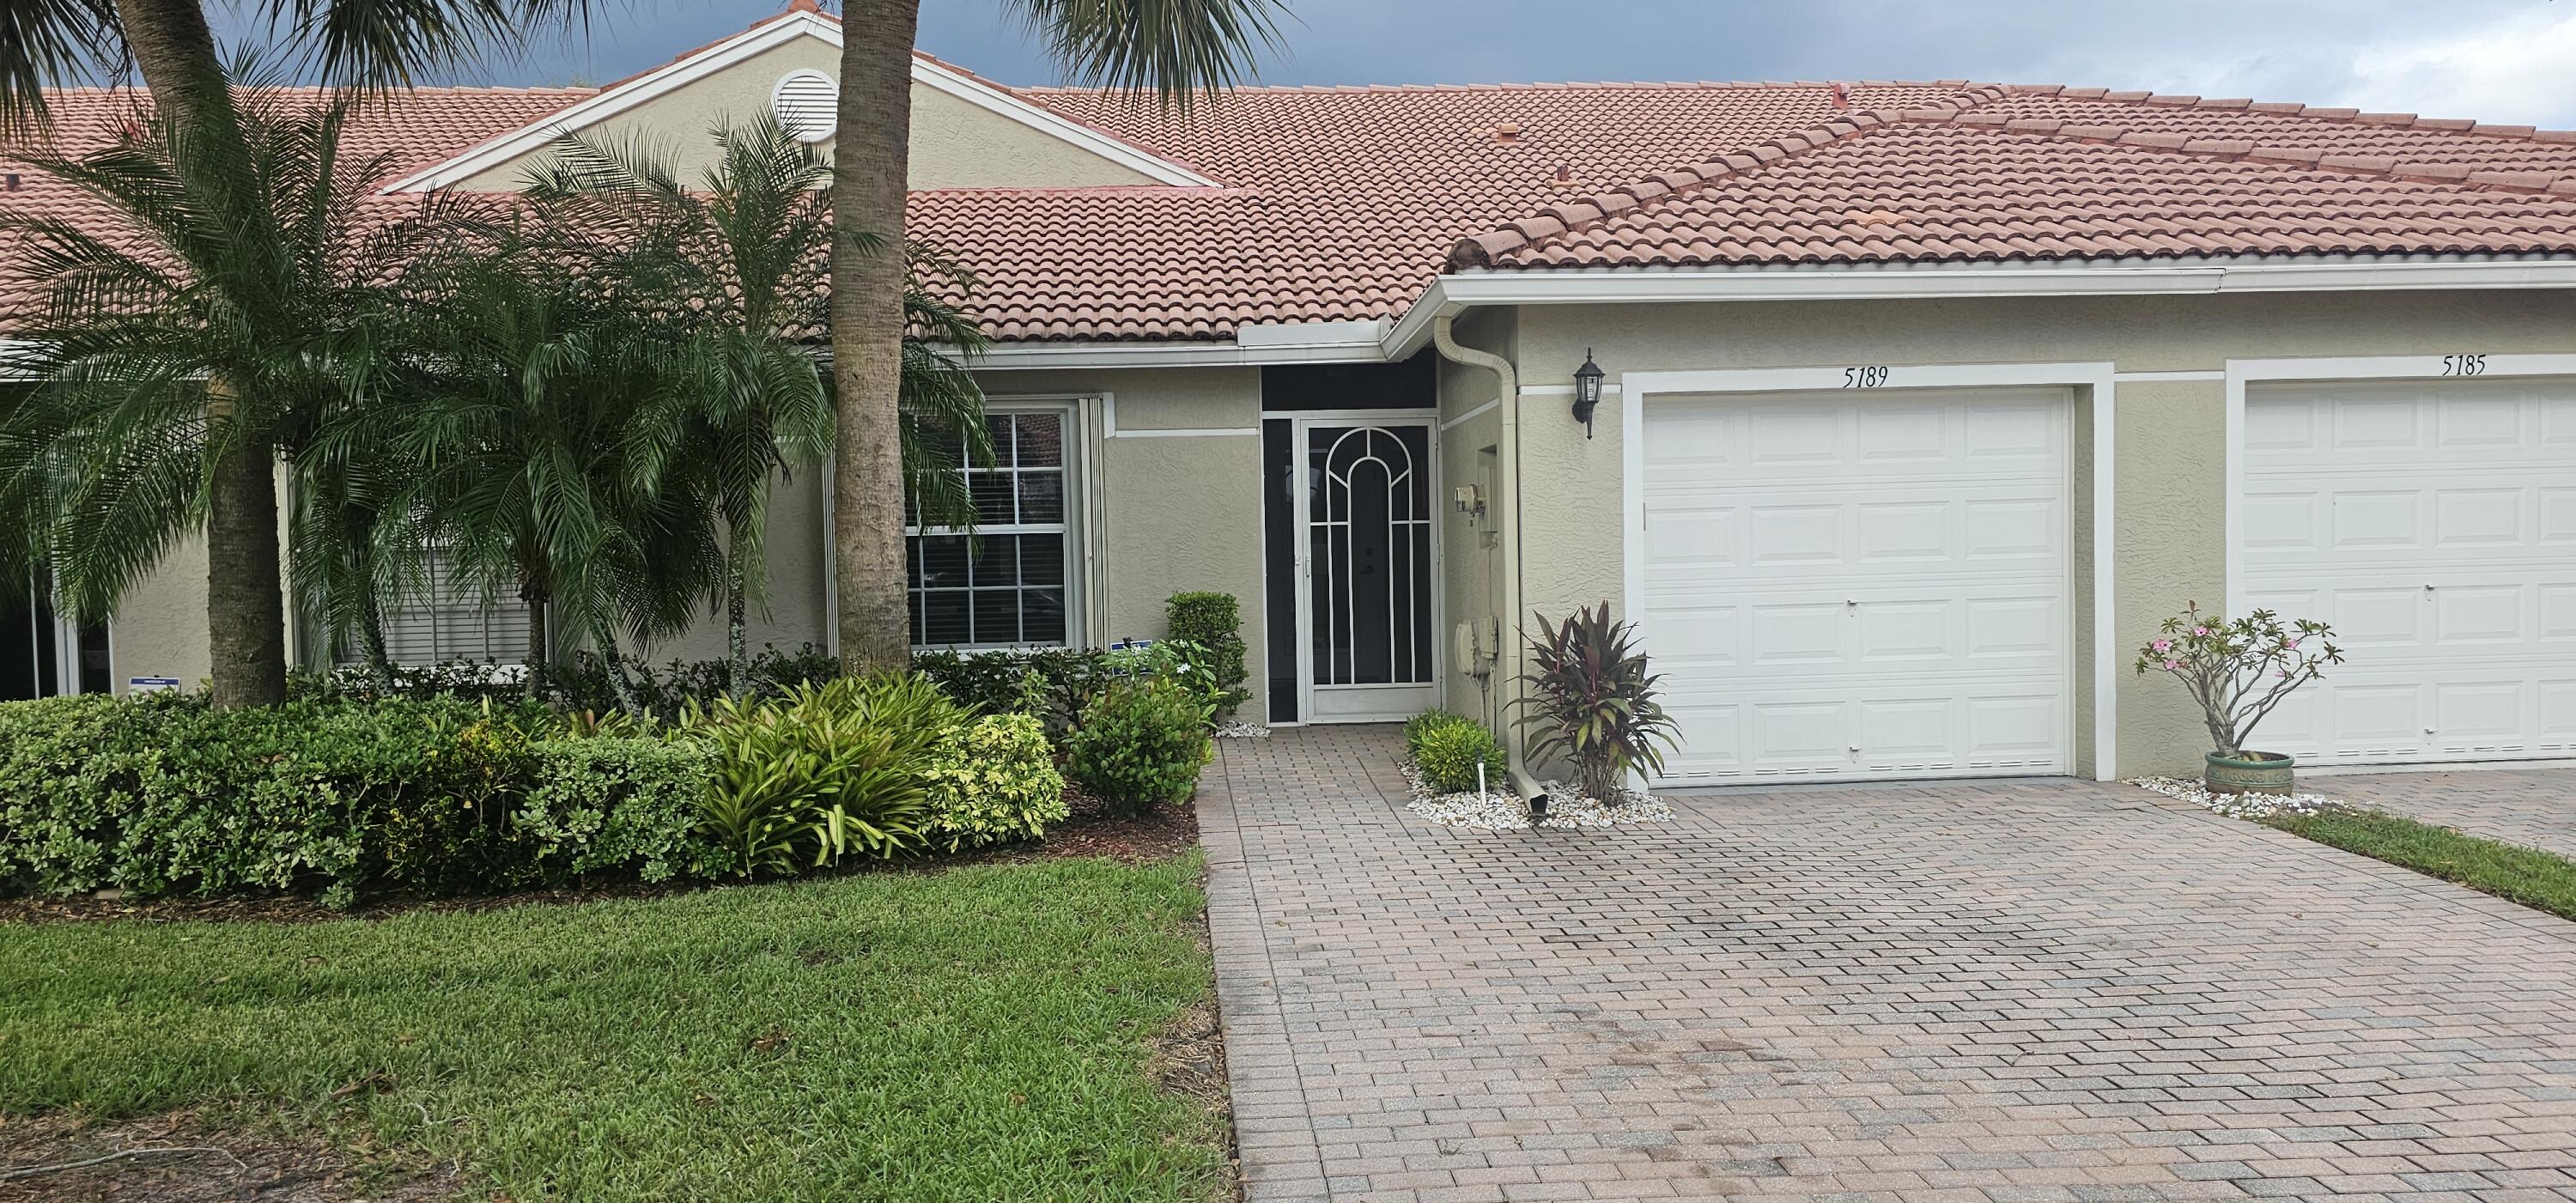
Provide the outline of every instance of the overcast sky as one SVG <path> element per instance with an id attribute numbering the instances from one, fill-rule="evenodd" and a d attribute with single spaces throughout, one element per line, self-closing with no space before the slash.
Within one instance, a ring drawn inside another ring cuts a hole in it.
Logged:
<path id="1" fill-rule="evenodd" d="M 2290 101 L 2576 128 L 2576 0 L 2163 0 L 2114 4 L 2068 0 L 1618 0 L 1291 0 L 1285 52 L 1264 66 L 1264 82 L 1327 84 L 1662 79 L 1941 78 L 2061 83 Z M 601 82 L 647 68 L 780 10 L 784 0 L 609 0 L 588 40 L 532 47 L 524 61 L 486 66 L 489 83 Z M 1058 83 L 1056 72 L 993 0 L 923 0 L 922 48 L 1008 84 Z"/>

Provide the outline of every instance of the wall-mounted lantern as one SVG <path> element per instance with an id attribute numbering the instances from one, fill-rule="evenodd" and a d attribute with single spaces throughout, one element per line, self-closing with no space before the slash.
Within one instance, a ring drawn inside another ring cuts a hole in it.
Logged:
<path id="1" fill-rule="evenodd" d="M 1591 348 L 1587 348 L 1586 359 L 1574 374 L 1574 400 L 1572 406 L 1572 417 L 1585 425 L 1587 439 L 1591 438 L 1594 412 L 1599 402 L 1605 372 L 1594 362 Z"/>

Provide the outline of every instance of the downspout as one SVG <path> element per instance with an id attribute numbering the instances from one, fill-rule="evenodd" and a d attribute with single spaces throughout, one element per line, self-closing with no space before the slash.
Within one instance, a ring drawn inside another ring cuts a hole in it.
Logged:
<path id="1" fill-rule="evenodd" d="M 1433 319 L 1432 342 L 1445 359 L 1463 366 L 1485 368 L 1497 374 L 1500 434 L 1497 447 L 1498 494 L 1496 509 L 1501 523 L 1497 541 L 1502 558 L 1503 612 L 1514 620 L 1502 625 L 1494 675 L 1499 678 L 1495 686 L 1503 700 L 1500 713 L 1508 776 L 1514 791 L 1525 800 L 1540 797 L 1544 792 L 1527 768 L 1522 740 L 1509 715 L 1522 673 L 1522 642 L 1519 633 L 1523 597 L 1519 471 L 1519 394 L 1515 367 L 1502 356 L 1461 345 L 1454 339 L 1454 316 L 1443 315 Z"/>

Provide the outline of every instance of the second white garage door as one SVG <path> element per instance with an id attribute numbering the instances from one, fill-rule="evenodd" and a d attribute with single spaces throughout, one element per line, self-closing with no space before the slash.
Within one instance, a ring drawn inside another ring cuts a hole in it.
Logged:
<path id="1" fill-rule="evenodd" d="M 2563 379 L 2281 385 L 2247 397 L 2239 605 L 2330 622 L 2348 662 L 2282 706 L 2256 732 L 2253 743 L 2314 765 L 2576 757 L 2576 386 Z"/>
<path id="2" fill-rule="evenodd" d="M 2064 391 L 1942 392 L 1868 396 L 1654 397 L 1645 407 L 1642 625 L 1683 745 L 1669 763 L 1665 784 L 2046 774 L 2070 770 L 2069 398 Z"/>

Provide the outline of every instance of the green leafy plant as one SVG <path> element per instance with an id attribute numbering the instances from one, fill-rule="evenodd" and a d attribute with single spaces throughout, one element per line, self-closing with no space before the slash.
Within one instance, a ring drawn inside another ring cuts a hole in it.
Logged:
<path id="1" fill-rule="evenodd" d="M 1218 694 L 1217 717 L 1228 718 L 1252 695 L 1243 687 L 1248 678 L 1246 643 L 1242 635 L 1239 603 L 1234 594 L 1200 591 L 1175 593 L 1167 600 L 1167 628 L 1170 639 L 1188 642 L 1202 648 Z"/>
<path id="2" fill-rule="evenodd" d="M 716 876 L 727 866 L 726 854 L 708 841 L 703 821 L 705 800 L 714 785 L 715 758 L 705 743 L 631 736 L 546 740 L 535 745 L 536 782 L 511 824 L 528 845 L 535 878 L 552 883 L 601 874 L 632 874 L 650 883 L 686 876 Z"/>
<path id="3" fill-rule="evenodd" d="M 1212 719 L 1223 707 L 1225 694 L 1214 668 L 1214 661 L 1206 648 L 1181 638 L 1116 645 L 1102 653 L 1102 663 L 1113 679 L 1155 679 L 1173 682 L 1206 703 Z"/>
<path id="4" fill-rule="evenodd" d="M 1421 741 L 1427 733 L 1436 728 L 1455 723 L 1470 721 L 1463 716 L 1446 710 L 1434 709 L 1419 713 L 1406 720 L 1402 727 L 1402 733 L 1409 752 L 1418 750 Z"/>
<path id="5" fill-rule="evenodd" d="M 1420 717 L 1407 723 L 1408 747 L 1425 782 L 1442 793 L 1465 792 L 1502 783 L 1507 753 L 1497 737 L 1482 724 L 1459 716 L 1443 714 L 1438 722 L 1420 723 Z"/>
<path id="6" fill-rule="evenodd" d="M 912 660 L 914 671 L 929 678 L 959 706 L 979 713 L 992 714 L 1016 711 L 1035 714 L 1045 723 L 1051 735 L 1062 735 L 1097 694 L 1116 678 L 1104 652 L 1090 649 L 1044 648 L 1039 649 L 962 652 L 945 650 L 917 653 Z"/>
<path id="7" fill-rule="evenodd" d="M 1203 696 L 1175 681 L 1160 677 L 1122 681 L 1106 689 L 1087 707 L 1066 742 L 1071 775 L 1082 786 L 1114 807 L 1137 813 L 1187 800 L 1193 794 L 1200 772 L 1215 753 L 1208 730 L 1213 708 Z"/>
<path id="8" fill-rule="evenodd" d="M 1658 676 L 1649 672 L 1646 656 L 1634 649 L 1630 625 L 1613 619 L 1608 601 L 1581 610 L 1552 626 L 1541 620 L 1541 634 L 1529 642 L 1530 661 L 1522 679 L 1529 691 L 1517 704 L 1524 711 L 1517 725 L 1533 734 L 1527 749 L 1533 760 L 1560 755 L 1573 765 L 1584 795 L 1606 803 L 1619 798 L 1625 779 L 1641 770 L 1661 772 L 1663 750 L 1675 747 L 1674 723 L 1656 700 Z"/>
<path id="9" fill-rule="evenodd" d="M 925 826 L 930 838 L 948 851 L 1012 840 L 1043 838 L 1047 826 L 1068 817 L 1064 783 L 1039 720 L 1026 713 L 985 715 L 949 729 L 928 765 L 930 819 Z"/>
<path id="10" fill-rule="evenodd" d="M 2141 647 L 2134 668 L 2139 675 L 2161 671 L 2181 681 L 2202 713 L 2205 727 L 2221 756 L 2239 757 L 2257 725 L 2296 689 L 2321 677 L 2325 667 L 2342 663 L 2342 653 L 2331 641 L 2333 632 L 2327 624 L 2310 620 L 2284 621 L 2271 610 L 2258 610 L 2235 620 L 2200 613 L 2196 602 L 2161 624 L 2159 637 Z"/>
<path id="11" fill-rule="evenodd" d="M 746 876 L 781 875 L 859 855 L 886 857 L 924 845 L 928 814 L 927 768 L 944 732 L 957 723 L 960 712 L 930 681 L 916 674 L 848 678 L 792 688 L 781 698 L 754 702 L 724 697 L 693 713 L 687 725 L 715 750 L 715 770 L 704 803 L 707 833 L 730 872 Z"/>

